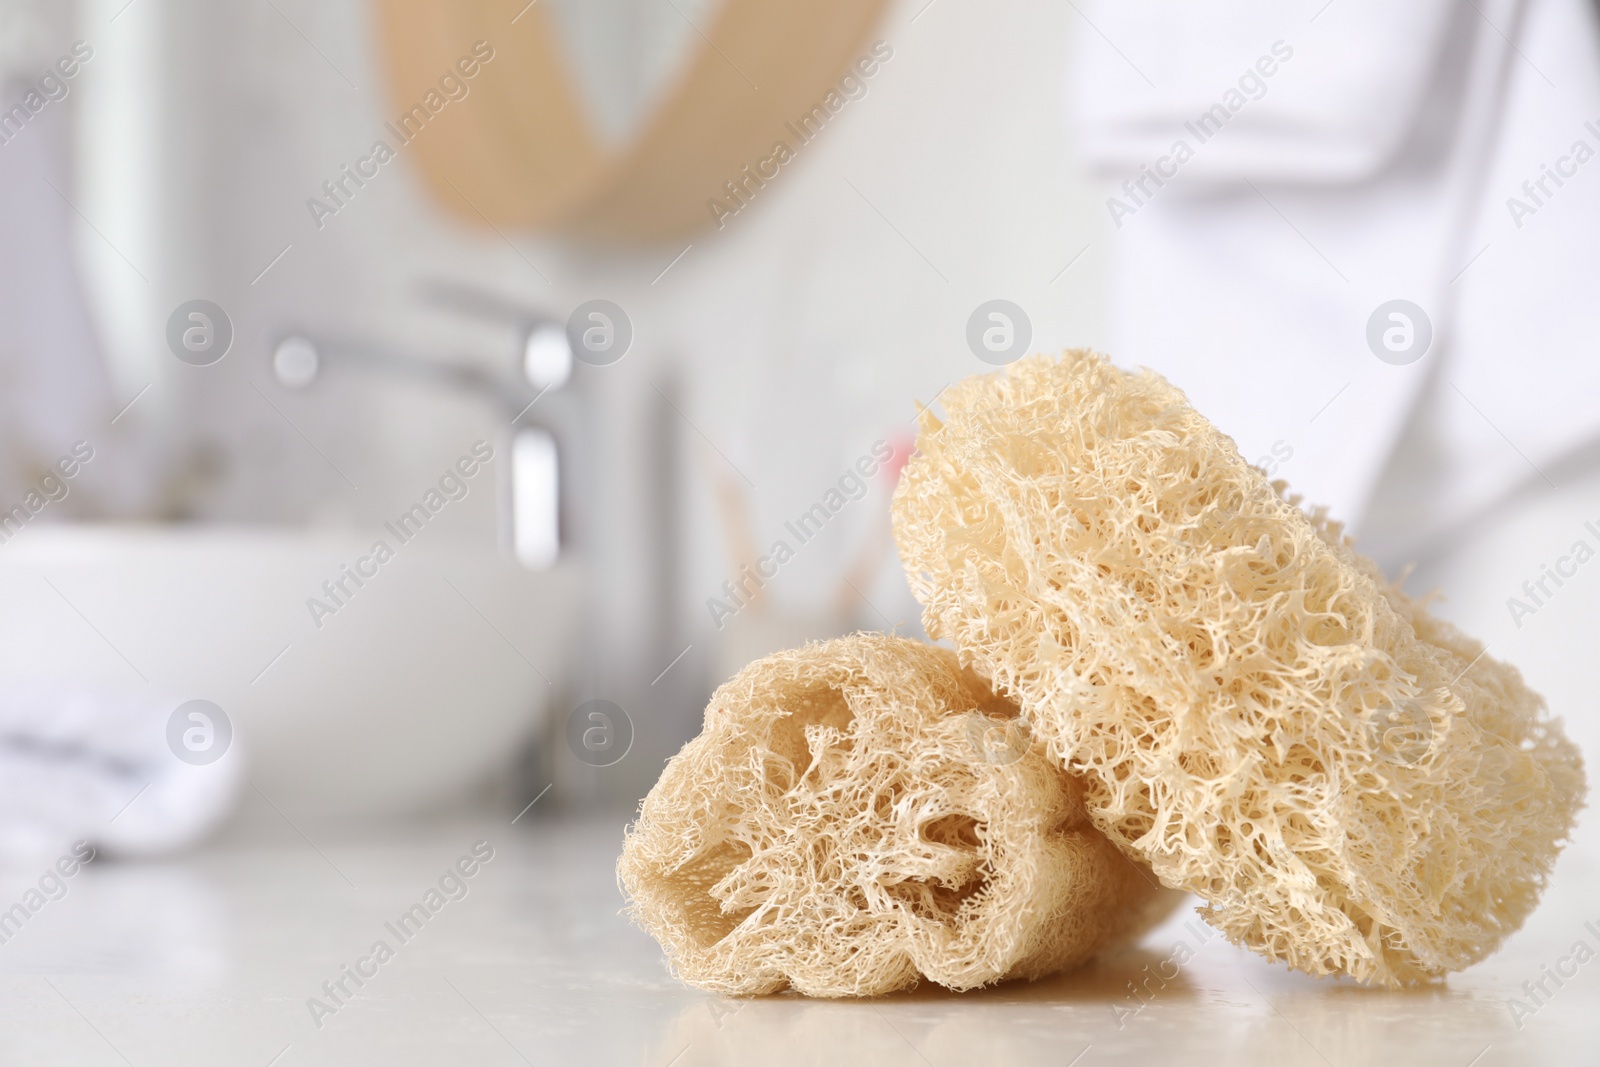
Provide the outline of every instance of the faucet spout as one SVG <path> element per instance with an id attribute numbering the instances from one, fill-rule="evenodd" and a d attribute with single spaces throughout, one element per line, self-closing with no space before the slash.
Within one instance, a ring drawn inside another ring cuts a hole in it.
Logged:
<path id="1" fill-rule="evenodd" d="M 358 341 L 318 342 L 301 335 L 287 336 L 274 347 L 273 370 L 280 385 L 299 390 L 313 385 L 327 367 L 342 366 L 396 376 L 440 386 L 484 400 L 498 412 L 510 445 L 500 519 L 502 538 L 522 565 L 537 571 L 554 566 L 562 548 L 562 459 L 555 432 L 546 420 L 529 414 L 545 394 L 565 383 L 570 369 L 570 348 L 566 349 L 567 366 L 560 368 L 553 331 L 565 347 L 566 331 L 547 325 L 531 329 L 525 347 L 522 375 L 494 374 L 470 362 L 441 361 L 393 351 Z"/>

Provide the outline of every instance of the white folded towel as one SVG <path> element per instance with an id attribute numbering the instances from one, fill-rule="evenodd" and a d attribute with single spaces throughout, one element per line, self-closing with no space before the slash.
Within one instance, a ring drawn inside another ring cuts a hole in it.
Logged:
<path id="1" fill-rule="evenodd" d="M 18 863 L 69 852 L 74 842 L 86 841 L 104 856 L 149 857 L 174 852 L 196 844 L 232 812 L 244 780 L 245 756 L 229 725 L 204 705 L 123 693 L 97 692 L 63 684 L 34 682 L 9 685 L 0 695 L 0 861 Z"/>
<path id="2" fill-rule="evenodd" d="M 1399 525 L 1386 529 L 1384 550 L 1405 553 L 1476 515 L 1600 433 L 1600 362 L 1588 354 L 1600 318 L 1589 237 L 1600 223 L 1600 161 L 1585 167 L 1519 227 L 1506 201 L 1583 138 L 1600 150 L 1600 82 L 1600 35 L 1585 0 L 1348 0 L 1284 3 L 1226 0 L 1180 5 L 1141 0 L 1087 2 L 1068 84 L 1082 155 L 1133 213 L 1117 212 L 1112 241 L 1112 349 L 1121 363 L 1150 365 L 1168 375 L 1239 442 L 1247 458 L 1279 457 L 1274 474 L 1357 525 L 1404 441 L 1403 495 L 1427 494 Z M 1367 350 L 1366 323 L 1380 305 L 1397 298 L 1417 303 L 1432 319 L 1434 346 L 1418 363 L 1392 367 Z M 1180 137 L 1192 144 L 1192 158 L 1162 167 L 1175 175 L 1131 198 L 1120 186 L 1171 153 Z M 1221 102 L 1225 110 L 1208 127 L 1192 126 Z"/>

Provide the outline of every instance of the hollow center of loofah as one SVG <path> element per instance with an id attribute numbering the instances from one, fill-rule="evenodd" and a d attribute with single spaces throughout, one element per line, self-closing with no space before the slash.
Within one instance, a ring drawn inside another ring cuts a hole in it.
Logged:
<path id="1" fill-rule="evenodd" d="M 664 879 L 669 892 L 685 900 L 684 924 L 687 931 L 701 947 L 708 948 L 727 936 L 755 910 L 754 906 L 729 908 L 724 904 L 725 893 L 719 894 L 715 890 L 752 856 L 751 846 L 735 838 L 727 838 L 697 855 Z"/>

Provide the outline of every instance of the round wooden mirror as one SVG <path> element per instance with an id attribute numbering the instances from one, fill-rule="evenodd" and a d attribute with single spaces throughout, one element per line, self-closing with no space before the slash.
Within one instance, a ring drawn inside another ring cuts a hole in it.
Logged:
<path id="1" fill-rule="evenodd" d="M 396 151 L 412 157 L 438 201 L 463 220 L 507 228 L 554 230 L 622 240 L 661 239 L 719 223 L 718 202 L 727 207 L 738 190 L 748 198 L 856 95 L 892 50 L 868 37 L 888 0 L 722 0 L 710 12 L 685 0 L 656 0 L 688 27 L 675 33 L 683 57 L 666 65 L 673 73 L 629 116 L 607 123 L 585 96 L 575 52 L 551 0 L 377 0 L 376 11 L 395 116 L 388 127 Z M 628 19 L 624 6 L 611 4 L 614 20 Z M 620 28 L 637 31 L 639 24 L 618 21 Z"/>

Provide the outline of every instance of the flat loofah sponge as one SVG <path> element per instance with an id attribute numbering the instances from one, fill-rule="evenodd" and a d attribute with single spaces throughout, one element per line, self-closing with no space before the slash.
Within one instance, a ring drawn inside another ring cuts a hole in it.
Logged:
<path id="1" fill-rule="evenodd" d="M 1017 708 L 995 696 L 947 650 L 881 634 L 859 634 L 758 660 L 717 690 L 707 710 L 703 732 L 670 761 L 627 835 L 617 872 L 633 918 L 661 943 L 676 974 L 690 984 L 723 994 L 765 994 L 789 987 L 814 996 L 872 996 L 913 986 L 921 975 L 958 990 L 1013 977 L 1034 978 L 1065 968 L 1150 927 L 1178 900 L 1089 826 L 1078 785 L 1017 727 Z"/>
<path id="2" fill-rule="evenodd" d="M 925 411 L 917 449 L 893 501 L 896 540 L 930 635 L 952 639 L 964 661 L 1018 701 L 1053 754 L 1084 781 L 1094 823 L 1130 855 L 1149 862 L 1164 884 L 1196 892 L 1210 903 L 1203 915 L 1235 942 L 1315 975 L 1341 973 L 1390 986 L 1442 975 L 1484 958 L 1533 908 L 1585 792 L 1580 756 L 1514 670 L 1413 602 L 1343 540 L 1336 525 L 1304 512 L 1156 374 L 1126 374 L 1092 353 L 1070 352 L 1060 361 L 1037 356 L 944 392 L 945 422 Z"/>

